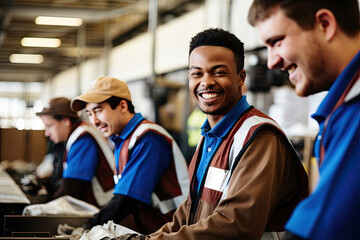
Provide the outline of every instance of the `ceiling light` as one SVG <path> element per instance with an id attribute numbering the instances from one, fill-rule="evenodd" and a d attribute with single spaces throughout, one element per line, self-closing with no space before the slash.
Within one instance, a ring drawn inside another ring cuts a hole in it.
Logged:
<path id="1" fill-rule="evenodd" d="M 9 58 L 9 61 L 12 63 L 24 63 L 35 64 L 39 64 L 43 62 L 44 58 L 42 55 L 38 54 L 11 54 Z"/>
<path id="2" fill-rule="evenodd" d="M 35 18 L 35 23 L 39 25 L 48 25 L 67 26 L 80 26 L 83 24 L 83 20 L 80 18 L 61 17 L 51 17 L 43 16 L 39 16 Z"/>
<path id="3" fill-rule="evenodd" d="M 60 46 L 61 44 L 61 43 L 60 39 L 56 38 L 40 38 L 24 37 L 21 41 L 21 45 L 27 47 L 43 47 L 56 48 Z"/>

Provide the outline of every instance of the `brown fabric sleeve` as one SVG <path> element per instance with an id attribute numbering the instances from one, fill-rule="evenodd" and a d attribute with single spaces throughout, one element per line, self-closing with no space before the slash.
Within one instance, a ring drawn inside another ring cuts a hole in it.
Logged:
<path id="1" fill-rule="evenodd" d="M 169 222 L 165 224 L 158 230 L 155 233 L 151 234 L 152 238 L 156 238 L 156 236 L 160 234 L 167 233 L 177 232 L 180 228 L 182 226 L 186 225 L 186 217 L 187 219 L 186 210 L 188 202 L 186 199 L 178 208 L 175 213 L 174 213 L 172 222 Z"/>
<path id="2" fill-rule="evenodd" d="M 220 239 L 224 240 L 229 239 L 260 239 L 266 227 L 268 221 L 274 213 L 276 207 L 293 192 L 299 191 L 297 180 L 292 178 L 297 176 L 291 171 L 298 171 L 298 167 L 302 167 L 296 155 L 290 146 L 284 142 L 285 138 L 280 138 L 273 131 L 267 130 L 262 130 L 255 136 L 254 140 L 244 154 L 236 168 L 229 183 L 229 187 L 226 199 L 222 200 L 212 215 L 199 221 L 191 226 L 182 225 L 184 226 L 174 228 L 164 227 L 153 236 L 151 240 L 169 239 L 173 240 L 182 239 L 204 239 L 211 240 Z M 178 225 L 185 221 L 176 220 Z M 181 216 L 186 216 L 182 212 Z M 293 167 L 295 162 L 296 167 Z"/>

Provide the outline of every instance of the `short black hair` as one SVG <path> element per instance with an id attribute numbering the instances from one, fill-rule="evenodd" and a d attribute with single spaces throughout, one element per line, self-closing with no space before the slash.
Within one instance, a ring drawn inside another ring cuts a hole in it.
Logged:
<path id="1" fill-rule="evenodd" d="M 194 49 L 201 46 L 218 46 L 227 48 L 232 51 L 234 55 L 238 74 L 244 67 L 244 45 L 242 41 L 233 34 L 225 30 L 218 28 L 210 28 L 198 33 L 191 39 L 190 43 L 189 52 L 189 56 Z"/>
<path id="2" fill-rule="evenodd" d="M 135 109 L 131 101 L 130 101 L 126 99 L 114 96 L 111 97 L 104 101 L 105 102 L 109 103 L 110 107 L 113 109 L 115 109 L 123 99 L 124 100 L 127 102 L 129 112 L 131 113 L 135 113 Z"/>

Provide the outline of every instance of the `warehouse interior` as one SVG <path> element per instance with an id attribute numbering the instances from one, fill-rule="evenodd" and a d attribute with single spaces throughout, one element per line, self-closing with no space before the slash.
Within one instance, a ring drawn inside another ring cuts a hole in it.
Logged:
<path id="1" fill-rule="evenodd" d="M 308 123 L 308 108 L 300 109 L 295 119 L 284 121 L 286 112 L 282 105 L 282 98 L 293 98 L 302 105 L 309 99 L 301 99 L 288 91 L 276 88 L 280 86 L 290 87 L 286 74 L 275 70 L 270 71 L 266 67 L 266 52 L 255 31 L 246 21 L 246 13 L 251 1 L 218 1 L 214 0 L 200 1 L 188 0 L 152 1 L 133 0 L 129 1 L 33 1 L 9 0 L 2 3 L 1 13 L 0 64 L 0 103 L 3 107 L 0 114 L 0 126 L 2 130 L 1 160 L 25 159 L 31 162 L 40 163 L 45 147 L 40 151 L 33 151 L 25 139 L 32 138 L 44 141 L 40 133 L 32 134 L 43 129 L 42 123 L 35 113 L 39 111 L 50 97 L 63 96 L 71 98 L 87 89 L 91 82 L 100 76 L 113 76 L 128 82 L 132 92 L 136 109 L 147 117 L 163 125 L 175 135 L 182 149 L 186 149 L 186 119 L 194 106 L 189 100 L 187 88 L 187 49 L 190 38 L 196 32 L 209 27 L 220 27 L 234 32 L 245 44 L 248 77 L 246 83 L 249 97 L 258 108 L 267 112 L 274 111 L 283 127 L 287 128 L 297 122 L 311 134 L 314 123 Z M 82 21 L 80 26 L 60 26 L 36 24 L 36 17 L 43 15 L 57 17 L 78 17 Z M 47 38 L 58 39 L 60 43 L 58 47 L 23 46 L 22 42 L 27 38 Z M 11 63 L 9 59 L 14 54 L 31 54 L 40 55 L 43 59 L 41 63 Z M 8 142 L 22 142 L 20 150 L 14 151 Z M 270 90 L 280 92 L 275 100 Z M 306 104 L 313 109 L 318 99 L 314 98 L 315 104 Z M 5 131 L 16 131 L 18 134 L 6 134 Z M 19 136 L 13 140 L 7 136 Z"/>
<path id="2" fill-rule="evenodd" d="M 18 185 L 22 176 L 34 171 L 48 153 L 48 140 L 44 135 L 44 125 L 36 113 L 41 111 L 48 101 L 54 97 L 63 97 L 72 98 L 87 90 L 94 80 L 103 76 L 112 76 L 128 83 L 136 113 L 140 112 L 148 119 L 164 127 L 173 137 L 189 162 L 194 151 L 188 140 L 188 119 L 191 113 L 196 107 L 196 103 L 192 101 L 188 88 L 188 55 L 189 41 L 196 33 L 208 28 L 223 28 L 233 33 L 245 43 L 245 69 L 247 73 L 244 92 L 249 102 L 278 122 L 293 144 L 309 174 L 315 166 L 311 159 L 313 141 L 318 130 L 317 123 L 309 117 L 316 109 L 327 92 L 323 92 L 303 98 L 296 95 L 288 78 L 288 73 L 277 70 L 269 70 L 266 64 L 267 52 L 256 31 L 247 21 L 246 16 L 252 0 L 58 0 L 2 0 L 0 5 L 0 164 L 2 169 L 10 173 Z M 7 215 L 11 211 L 18 214 L 24 206 L 41 200 L 27 194 L 27 201 L 0 211 L 0 215 Z M 41 23 L 41 17 L 52 17 L 73 18 L 78 21 L 73 25 L 57 25 L 47 18 Z M 34 45 L 25 42 L 34 38 L 49 38 L 55 46 Z M 7 234 L 8 229 L 0 229 L 0 236 Z M 9 226 L 17 223 L 8 217 Z M 88 120 L 83 110 L 80 114 L 84 120 Z M 315 187 L 316 175 L 314 177 L 310 185 Z M 82 217 L 77 223 L 84 223 Z M 33 218 L 34 221 L 47 221 Z M 16 60 L 21 56 L 26 59 Z M 0 227 L 4 224 L 1 218 Z"/>

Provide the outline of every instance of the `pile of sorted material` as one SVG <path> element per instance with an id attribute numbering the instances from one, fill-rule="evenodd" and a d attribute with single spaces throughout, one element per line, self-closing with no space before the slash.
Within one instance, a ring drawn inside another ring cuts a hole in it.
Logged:
<path id="1" fill-rule="evenodd" d="M 84 231 L 84 228 L 77 228 L 70 226 L 66 224 L 62 224 L 58 226 L 58 234 L 65 237 L 69 237 L 72 240 L 105 240 L 109 239 L 114 240 L 144 240 L 145 236 L 139 234 L 127 228 L 120 225 L 116 224 L 112 221 L 108 221 L 107 223 L 101 226 L 101 225 L 94 226 L 91 230 Z"/>

